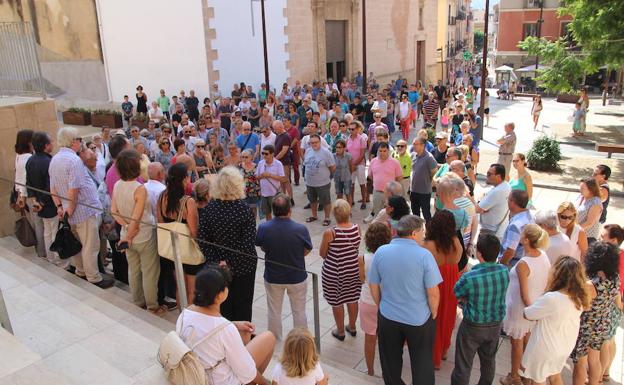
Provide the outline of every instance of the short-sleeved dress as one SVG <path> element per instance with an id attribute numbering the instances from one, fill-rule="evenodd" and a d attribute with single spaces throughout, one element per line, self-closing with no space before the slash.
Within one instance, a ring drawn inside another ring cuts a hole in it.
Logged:
<path id="1" fill-rule="evenodd" d="M 583 312 L 581 316 L 581 323 L 576 344 L 570 356 L 574 362 L 588 354 L 588 349 L 600 350 L 603 343 L 612 338 L 612 325 L 614 318 L 610 311 L 619 292 L 620 282 L 619 275 L 613 280 L 599 278 L 594 276 L 591 280 L 598 295 L 592 300 L 591 307 L 588 311 Z"/>
<path id="2" fill-rule="evenodd" d="M 599 197 L 594 197 L 587 200 L 582 198 L 580 195 L 575 203 L 578 213 L 578 217 L 577 222 L 582 223 L 586 221 L 590 210 L 593 206 L 599 206 L 602 211 L 602 203 Z M 597 220 L 596 223 L 590 227 L 585 229 L 587 238 L 591 238 L 598 239 L 600 234 L 601 227 L 601 223 Z"/>
<path id="3" fill-rule="evenodd" d="M 548 376 L 560 373 L 565 365 L 568 356 L 574 347 L 580 324 L 580 318 L 582 310 L 577 308 L 573 301 L 566 295 L 557 291 L 546 293 L 540 297 L 530 306 L 525 308 L 524 312 L 527 318 L 538 321 L 532 332 L 522 358 L 523 376 L 540 383 L 545 382 Z"/>
<path id="4" fill-rule="evenodd" d="M 256 175 L 256 166 L 254 165 L 251 169 L 247 170 L 240 166 L 239 168 L 243 174 L 245 185 L 245 192 L 246 196 L 245 201 L 251 208 L 256 207 L 259 199 L 260 187 L 258 179 Z"/>
<path id="5" fill-rule="evenodd" d="M 521 297 L 520 290 L 520 286 L 517 271 L 517 267 L 520 262 L 525 262 L 528 266 L 530 271 L 527 282 L 529 295 L 529 301 L 532 303 L 540 296 L 544 293 L 547 283 L 548 275 L 551 265 L 549 260 L 545 252 L 541 251 L 540 256 L 536 257 L 524 257 L 511 269 L 509 286 L 506 295 L 506 314 L 503 323 L 503 329 L 511 338 L 518 339 L 522 338 L 535 326 L 535 321 L 529 321 L 524 316 L 524 311 L 525 305 Z"/>
<path id="6" fill-rule="evenodd" d="M 344 228 L 334 227 L 334 240 L 329 243 L 327 256 L 324 260 L 322 270 L 322 283 L 323 295 L 330 306 L 339 306 L 343 304 L 356 302 L 360 299 L 361 283 L 359 276 L 359 267 L 358 263 L 359 247 L 361 237 L 358 224 L 354 224 L 349 228 Z"/>

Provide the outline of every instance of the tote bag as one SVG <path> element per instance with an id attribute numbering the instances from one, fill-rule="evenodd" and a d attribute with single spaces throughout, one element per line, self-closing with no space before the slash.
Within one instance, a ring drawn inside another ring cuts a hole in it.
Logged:
<path id="1" fill-rule="evenodd" d="M 178 240 L 178 254 L 183 264 L 192 265 L 199 265 L 205 263 L 205 258 L 198 246 L 195 240 L 190 237 L 190 230 L 187 224 L 181 222 L 188 198 L 185 196 L 181 201 L 178 216 L 175 222 L 163 223 L 158 223 L 157 234 L 158 252 L 160 256 L 166 258 L 175 262 L 173 246 L 171 238 L 170 231 L 179 233 Z"/>
<path id="2" fill-rule="evenodd" d="M 21 215 L 19 219 L 15 223 L 14 229 L 14 233 L 16 237 L 22 246 L 27 247 L 31 247 L 36 245 L 37 243 L 35 232 L 32 226 L 28 220 L 25 214 L 24 210 L 21 210 Z"/>

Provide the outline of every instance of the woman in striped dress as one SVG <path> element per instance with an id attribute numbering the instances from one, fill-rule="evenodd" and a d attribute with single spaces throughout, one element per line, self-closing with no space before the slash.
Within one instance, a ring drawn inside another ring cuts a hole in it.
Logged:
<path id="1" fill-rule="evenodd" d="M 328 304 L 332 306 L 333 313 L 336 324 L 336 329 L 332 331 L 332 336 L 341 341 L 345 340 L 345 329 L 351 336 L 356 337 L 356 323 L 361 286 L 358 263 L 359 247 L 361 237 L 359 226 L 351 222 L 350 212 L 351 208 L 347 200 L 339 199 L 334 202 L 333 213 L 336 220 L 337 226 L 324 232 L 319 253 L 324 260 L 322 270 L 322 283 L 323 295 Z M 348 320 L 348 327 L 344 323 L 344 304 L 347 304 Z"/>

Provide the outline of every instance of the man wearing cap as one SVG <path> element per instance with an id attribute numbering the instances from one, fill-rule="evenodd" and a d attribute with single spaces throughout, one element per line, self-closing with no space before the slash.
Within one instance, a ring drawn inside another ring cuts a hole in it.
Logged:
<path id="1" fill-rule="evenodd" d="M 449 148 L 447 144 L 448 134 L 442 132 L 438 132 L 435 137 L 436 146 L 431 153 L 437 162 L 438 164 L 442 164 L 446 163 L 446 154 Z"/>
<path id="2" fill-rule="evenodd" d="M 516 125 L 512 122 L 508 122 L 504 127 L 505 134 L 497 142 L 499 145 L 499 155 L 497 163 L 502 164 L 505 168 L 505 180 L 509 182 L 509 177 L 511 162 L 515 151 L 516 141 L 516 135 L 514 131 Z"/>

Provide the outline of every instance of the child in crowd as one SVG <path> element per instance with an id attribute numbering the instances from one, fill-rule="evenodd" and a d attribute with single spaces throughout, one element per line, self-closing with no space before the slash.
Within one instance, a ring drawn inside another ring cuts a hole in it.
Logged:
<path id="1" fill-rule="evenodd" d="M 440 122 L 442 128 L 445 133 L 448 132 L 449 122 L 450 121 L 449 108 L 445 108 L 442 110 Z"/>
<path id="2" fill-rule="evenodd" d="M 310 332 L 305 329 L 297 328 L 290 331 L 285 341 L 281 359 L 276 365 L 273 371 L 272 380 L 272 385 L 328 385 L 328 376 L 324 374 L 319 361 L 319 356 L 316 350 L 315 342 Z"/>
<path id="3" fill-rule="evenodd" d="M 351 204 L 351 176 L 352 170 L 351 163 L 352 157 L 350 153 L 346 152 L 346 142 L 342 139 L 338 139 L 335 144 L 336 152 L 334 155 L 336 167 L 334 178 L 336 192 L 338 200 L 346 196 L 347 201 Z"/>
<path id="4" fill-rule="evenodd" d="M 572 116 L 573 118 L 573 137 L 576 137 L 584 135 L 581 131 L 582 125 L 582 120 L 585 113 L 583 109 L 581 107 L 581 103 L 576 101 L 575 105 L 575 109 Z"/>
<path id="5" fill-rule="evenodd" d="M 123 102 L 121 105 L 123 112 L 124 119 L 129 123 L 130 119 L 133 115 L 133 110 L 134 106 L 133 106 L 132 102 L 129 101 L 129 99 L 128 95 L 124 95 Z"/>

